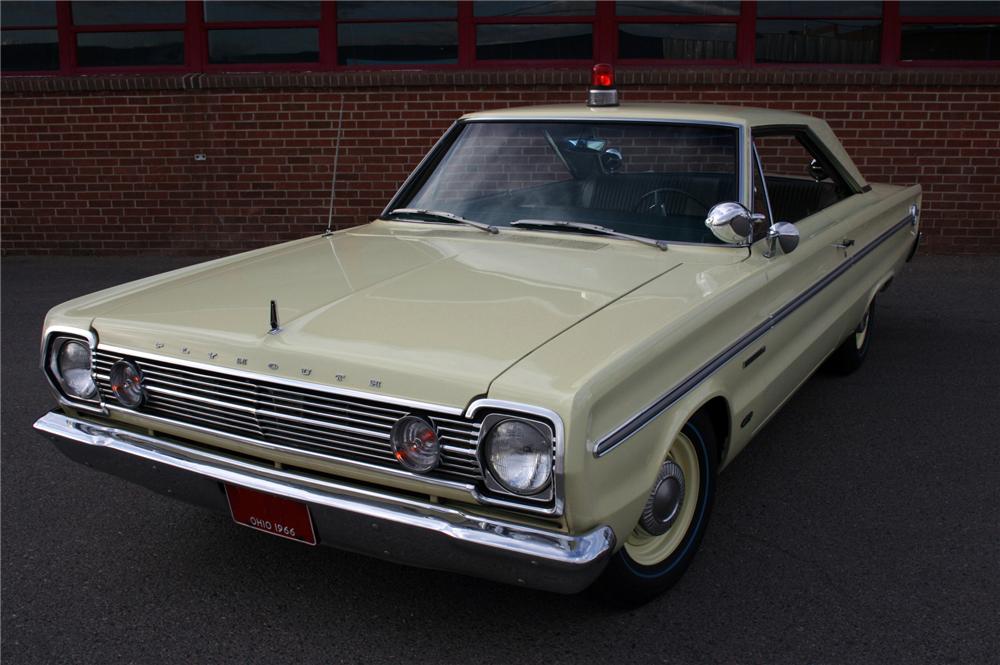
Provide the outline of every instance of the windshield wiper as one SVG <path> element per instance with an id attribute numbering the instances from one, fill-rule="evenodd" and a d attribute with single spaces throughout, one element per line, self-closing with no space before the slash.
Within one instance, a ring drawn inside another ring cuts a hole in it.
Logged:
<path id="1" fill-rule="evenodd" d="M 527 219 L 523 219 L 511 222 L 510 226 L 519 226 L 529 228 L 556 229 L 563 229 L 590 232 L 602 235 L 631 240 L 666 251 L 669 245 L 666 241 L 627 234 L 599 225 L 564 221 L 558 221 Z"/>
<path id="2" fill-rule="evenodd" d="M 470 220 L 446 211 L 435 211 L 422 209 L 406 208 L 397 208 L 386 214 L 391 215 L 420 215 L 437 219 L 448 220 L 454 222 L 464 224 L 485 231 L 491 234 L 497 234 L 499 230 L 495 226 L 481 222 Z"/>

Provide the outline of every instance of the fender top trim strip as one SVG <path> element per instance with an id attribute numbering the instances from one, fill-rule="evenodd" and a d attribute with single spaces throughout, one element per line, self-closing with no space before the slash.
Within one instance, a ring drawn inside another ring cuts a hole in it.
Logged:
<path id="1" fill-rule="evenodd" d="M 914 224 L 916 220 L 912 214 L 904 218 L 814 284 L 774 312 L 763 321 L 669 391 L 597 441 L 593 448 L 594 457 L 599 458 L 609 453 L 642 429 L 663 412 L 682 398 L 753 343 L 807 302 L 862 259 L 899 231 Z"/>

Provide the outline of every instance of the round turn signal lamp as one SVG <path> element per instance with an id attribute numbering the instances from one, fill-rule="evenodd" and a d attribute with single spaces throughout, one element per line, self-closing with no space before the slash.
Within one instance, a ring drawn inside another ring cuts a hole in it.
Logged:
<path id="1" fill-rule="evenodd" d="M 109 377 L 112 391 L 119 402 L 124 406 L 131 408 L 139 407 L 145 400 L 147 394 L 143 385 L 141 372 L 135 364 L 126 360 L 120 360 L 112 366 Z"/>
<path id="2" fill-rule="evenodd" d="M 396 459 L 407 468 L 418 473 L 425 473 L 436 467 L 440 461 L 440 444 L 437 433 L 431 424 L 422 418 L 415 416 L 410 415 L 400 418 L 394 425 L 391 432 L 391 445 L 393 453 Z"/>

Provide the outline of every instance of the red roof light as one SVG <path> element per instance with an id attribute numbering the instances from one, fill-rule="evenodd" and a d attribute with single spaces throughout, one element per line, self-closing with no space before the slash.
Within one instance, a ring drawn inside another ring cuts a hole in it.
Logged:
<path id="1" fill-rule="evenodd" d="M 612 88 L 614 85 L 614 71 L 610 64 L 601 63 L 593 65 L 592 76 L 592 87 L 599 88 Z"/>

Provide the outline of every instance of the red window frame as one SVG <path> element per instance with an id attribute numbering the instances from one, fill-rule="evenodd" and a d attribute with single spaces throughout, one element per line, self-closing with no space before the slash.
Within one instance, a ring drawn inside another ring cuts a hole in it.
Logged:
<path id="1" fill-rule="evenodd" d="M 575 68 L 595 62 L 606 62 L 632 67 L 710 67 L 729 66 L 770 68 L 840 68 L 855 69 L 933 67 L 999 67 L 1000 60 L 901 60 L 902 27 L 906 24 L 1000 24 L 1000 16 L 970 17 L 960 16 L 902 17 L 897 0 L 883 0 L 880 61 L 872 64 L 826 63 L 755 63 L 757 0 L 743 0 L 739 15 L 714 16 L 617 16 L 615 2 L 597 0 L 593 14 L 557 16 L 475 17 L 472 0 L 458 0 L 455 19 L 352 19 L 343 23 L 384 22 L 458 22 L 458 63 L 440 64 L 343 65 L 337 62 L 337 13 L 335 0 L 323 1 L 319 20 L 205 22 L 203 0 L 186 0 L 185 24 L 96 25 L 78 26 L 73 25 L 71 0 L 55 0 L 60 64 L 59 70 L 5 71 L 2 76 L 66 76 L 84 74 L 175 73 L 239 71 L 322 71 L 400 69 L 442 70 L 469 69 L 514 69 L 525 66 Z M 488 24 L 560 24 L 589 22 L 593 27 L 593 58 L 589 60 L 479 60 L 476 56 L 476 27 Z M 736 57 L 730 60 L 664 59 L 618 58 L 618 29 L 620 23 L 677 24 L 731 23 L 737 26 Z M 208 64 L 208 30 L 213 29 L 252 29 L 312 27 L 319 30 L 319 61 L 306 63 Z M 80 67 L 76 59 L 76 35 L 88 32 L 126 32 L 183 30 L 185 61 L 183 65 L 106 67 Z M 15 26 L 11 30 L 52 29 L 52 26 Z M 839 19 L 871 19 L 875 16 L 839 17 Z M 766 19 L 799 19 L 803 18 L 775 16 Z"/>

